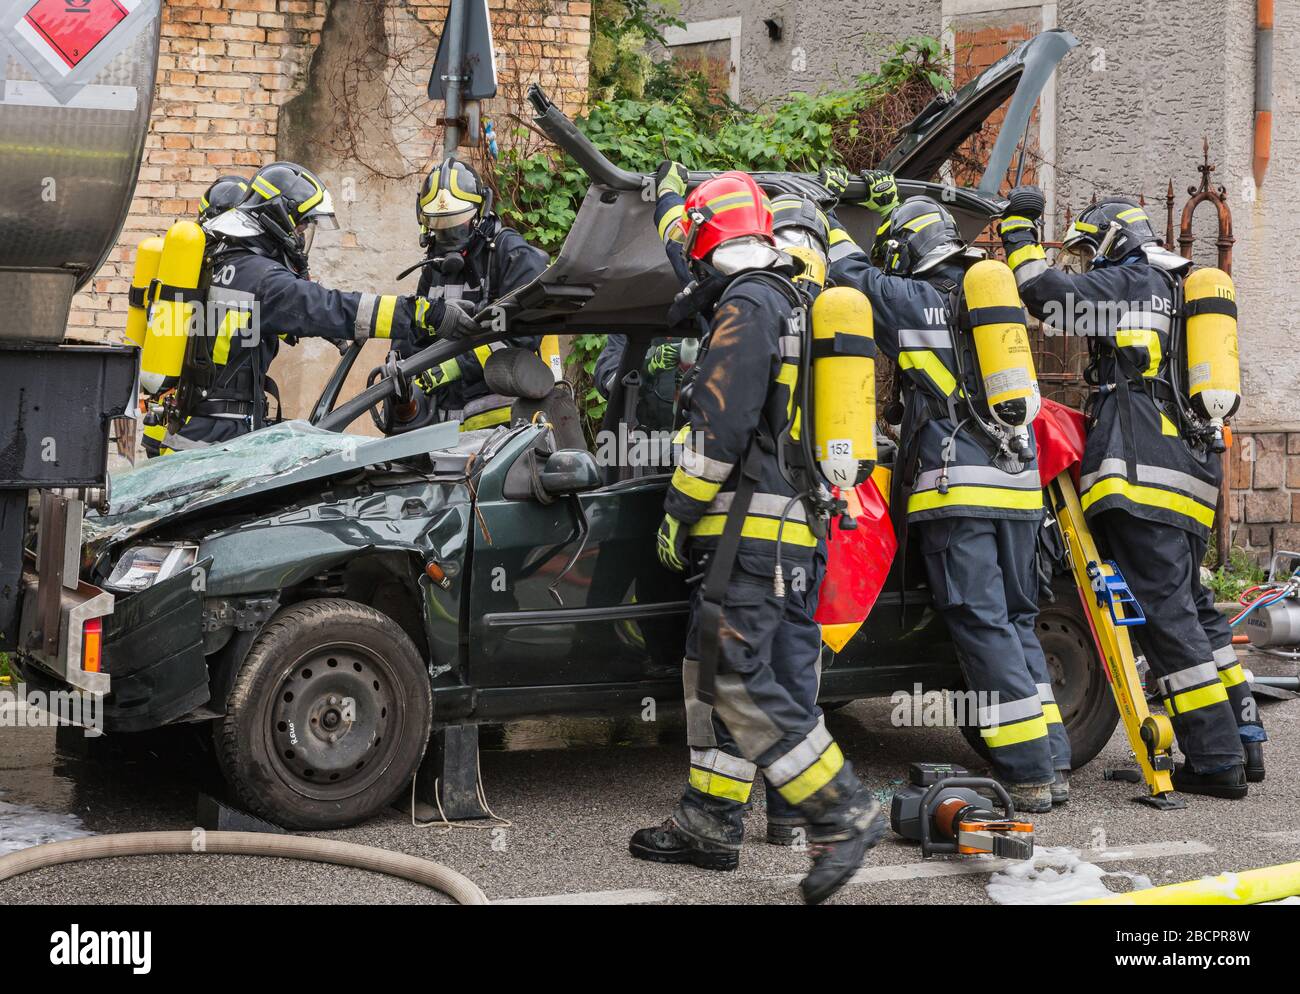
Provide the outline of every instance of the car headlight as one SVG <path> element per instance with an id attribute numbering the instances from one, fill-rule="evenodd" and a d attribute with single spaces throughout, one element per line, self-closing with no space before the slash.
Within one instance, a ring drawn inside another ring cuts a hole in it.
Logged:
<path id="1" fill-rule="evenodd" d="M 131 547 L 119 558 L 105 586 L 111 590 L 122 592 L 138 592 L 189 568 L 196 560 L 199 546 L 182 544 L 178 545 L 150 545 Z"/>

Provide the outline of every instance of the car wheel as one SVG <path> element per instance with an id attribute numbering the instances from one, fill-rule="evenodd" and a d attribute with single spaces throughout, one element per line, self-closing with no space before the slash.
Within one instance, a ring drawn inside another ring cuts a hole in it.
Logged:
<path id="1" fill-rule="evenodd" d="M 1071 743 L 1072 769 L 1079 769 L 1091 762 L 1109 742 L 1119 721 L 1119 715 L 1076 588 L 1070 576 L 1058 577 L 1054 587 L 1056 601 L 1045 605 L 1039 612 L 1037 634 L 1047 660 L 1055 697 Z M 989 760 L 989 752 L 976 728 L 962 726 L 962 732 L 968 743 L 984 759 Z"/>
<path id="2" fill-rule="evenodd" d="M 432 707 L 430 680 L 416 646 L 396 622 L 372 608 L 348 600 L 320 599 L 297 604 L 278 613 L 262 630 L 242 664 L 229 700 L 227 714 L 213 725 L 216 750 L 222 772 L 241 803 L 254 812 L 287 827 L 313 829 L 342 827 L 362 820 L 381 810 L 412 780 L 423 756 L 430 734 Z"/>

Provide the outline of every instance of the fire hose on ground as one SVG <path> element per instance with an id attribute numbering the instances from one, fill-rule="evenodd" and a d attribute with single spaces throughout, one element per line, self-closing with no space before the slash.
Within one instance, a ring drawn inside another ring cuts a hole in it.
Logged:
<path id="1" fill-rule="evenodd" d="M 193 854 L 198 853 L 270 857 L 332 864 L 376 872 L 424 885 L 448 896 L 461 905 L 488 905 L 487 896 L 473 881 L 446 866 L 414 856 L 351 843 L 304 836 L 278 835 L 249 832 L 205 831 L 200 835 L 187 831 L 170 831 L 115 834 L 51 843 L 20 850 L 0 858 L 0 882 L 37 869 L 93 860 L 128 856 Z"/>

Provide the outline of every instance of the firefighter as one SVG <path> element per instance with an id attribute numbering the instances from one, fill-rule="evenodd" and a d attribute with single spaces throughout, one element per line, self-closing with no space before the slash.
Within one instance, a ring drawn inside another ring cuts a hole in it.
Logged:
<path id="1" fill-rule="evenodd" d="M 882 810 L 858 780 L 817 713 L 782 684 L 774 664 L 811 671 L 820 655 L 820 633 L 813 619 L 818 540 L 799 492 L 783 473 L 777 446 L 793 416 L 795 358 L 787 347 L 806 299 L 790 280 L 794 265 L 774 247 L 769 201 L 747 174 L 732 172 L 701 183 L 685 202 L 682 248 L 695 278 L 692 301 L 714 301 L 700 314 L 709 328 L 688 409 L 689 429 L 667 495 L 657 543 L 664 566 L 695 578 L 683 673 L 691 760 L 689 783 L 674 811 L 662 825 L 637 831 L 629 847 L 638 858 L 728 870 L 738 866 L 743 811 L 758 769 L 807 820 L 813 866 L 800 885 L 806 902 L 819 904 L 843 885 L 884 831 Z M 809 578 L 783 591 L 777 575 L 779 531 L 785 572 Z"/>
<path id="2" fill-rule="evenodd" d="M 421 244 L 427 251 L 416 292 L 421 296 L 464 302 L 472 314 L 532 281 L 550 264 L 546 253 L 530 245 L 492 211 L 492 193 L 469 164 L 451 156 L 432 167 L 417 196 L 416 212 Z M 405 430 L 436 420 L 460 420 L 462 432 L 508 423 L 512 399 L 491 393 L 483 377 L 483 364 L 494 350 L 512 346 L 537 351 L 542 336 L 511 337 L 467 352 L 422 375 L 416 382 L 422 392 L 418 412 L 401 426 Z M 413 354 L 417 347 L 410 343 L 398 347 L 403 357 Z"/>
<path id="3" fill-rule="evenodd" d="M 379 338 L 399 339 L 470 334 L 479 328 L 461 308 L 419 297 L 330 290 L 304 277 L 316 227 L 338 228 L 330 195 L 316 175 L 296 163 L 275 162 L 257 171 L 244 204 L 207 222 L 210 287 L 206 295 L 206 319 L 202 332 L 189 337 L 178 389 L 179 422 L 171 426 L 164 442 L 172 451 L 226 441 L 262 426 L 267 420 L 266 396 L 278 395 L 267 371 L 283 340 L 292 345 L 302 337 L 321 337 L 339 341 Z"/>
<path id="4" fill-rule="evenodd" d="M 818 206 L 808 199 L 792 194 L 783 194 L 771 199 L 774 244 L 798 263 L 795 281 L 811 298 L 822 288 L 828 263 L 829 222 Z M 657 171 L 656 226 L 664 243 L 667 256 L 677 276 L 689 285 L 690 271 L 682 250 L 685 238 L 682 222 L 685 202 L 685 166 L 666 160 Z M 766 842 L 787 847 L 798 843 L 807 833 L 808 826 L 796 808 L 785 800 L 779 790 L 769 784 L 766 793 Z M 816 702 L 820 684 L 820 648 L 815 666 L 789 665 L 798 658 L 787 654 L 772 660 L 776 677 L 800 704 L 810 710 L 820 719 L 822 713 Z M 647 360 L 647 367 L 660 362 L 664 351 L 671 356 L 699 345 L 697 339 L 668 339 L 652 344 Z M 825 570 L 824 549 L 819 544 L 812 575 L 819 585 Z M 675 390 L 689 374 L 694 362 L 679 363 L 672 382 Z M 810 592 L 809 613 L 816 612 L 816 590 Z M 601 367 L 598 359 L 597 376 Z"/>
<path id="5" fill-rule="evenodd" d="M 249 182 L 246 178 L 235 175 L 224 175 L 219 177 L 209 186 L 200 199 L 199 223 L 204 223 L 244 202 L 249 192 Z"/>
<path id="6" fill-rule="evenodd" d="M 1188 432 L 1172 377 L 1185 357 L 1173 354 L 1180 287 L 1192 263 L 1162 247 L 1142 206 L 1124 198 L 1108 198 L 1082 211 L 1065 241 L 1081 260 L 1083 272 L 1068 273 L 1049 267 L 1038 234 L 1045 198 L 1036 186 L 1013 189 L 1000 231 L 1025 304 L 1032 313 L 1063 333 L 1087 333 L 1090 350 L 1088 432 L 1081 477 L 1081 502 L 1090 526 L 1123 574 L 1146 615 L 1146 623 L 1132 629 L 1154 673 L 1185 759 L 1172 776 L 1175 790 L 1235 799 L 1248 794 L 1243 738 L 1252 756 L 1253 776 L 1263 779 L 1262 731 L 1256 706 L 1231 649 L 1230 632 L 1213 614 L 1212 597 L 1201 585 L 1199 572 L 1213 522 L 1221 477 L 1220 461 L 1201 437 Z"/>
<path id="7" fill-rule="evenodd" d="M 859 287 L 873 303 L 877 347 L 897 363 L 902 403 L 900 450 L 895 467 L 891 507 L 906 517 L 903 533 L 914 532 L 920 544 L 931 593 L 950 630 L 969 689 L 978 693 L 980 733 L 998 779 L 1005 784 L 1019 812 L 1036 813 L 1069 801 L 1070 746 L 1053 693 L 1048 666 L 1035 632 L 1038 609 L 1037 542 L 1043 519 L 1042 493 L 1031 432 L 1019 451 L 979 426 L 984 418 L 970 399 L 982 391 L 959 366 L 955 345 L 972 354 L 961 289 L 967 269 L 980 255 L 967 247 L 951 214 L 938 201 L 918 196 L 899 204 L 895 179 L 885 172 L 868 172 L 866 207 L 887 218 L 877 235 L 884 270 L 877 267 L 832 214 L 831 277 L 837 284 Z M 844 190 L 831 176 L 833 194 Z"/>
<path id="8" fill-rule="evenodd" d="M 219 176 L 205 191 L 200 198 L 200 209 L 197 221 L 202 224 L 239 205 L 247 196 L 249 187 L 247 178 L 234 175 Z M 144 418 L 141 443 L 148 459 L 163 454 L 162 440 L 167 432 L 165 405 L 158 403 L 150 403 L 146 397 L 147 411 Z"/>

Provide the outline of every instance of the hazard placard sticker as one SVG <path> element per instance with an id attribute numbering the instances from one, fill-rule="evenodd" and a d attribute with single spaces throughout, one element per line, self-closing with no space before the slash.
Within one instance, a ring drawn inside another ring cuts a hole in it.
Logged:
<path id="1" fill-rule="evenodd" d="M 156 24 L 160 6 L 159 0 L 18 0 L 0 14 L 0 52 L 9 49 L 58 103 L 67 105 L 88 85 L 120 87 L 121 77 L 103 77 L 105 68 L 130 45 L 149 24 Z"/>
<path id="2" fill-rule="evenodd" d="M 75 68 L 128 14 L 128 10 L 117 0 L 39 0 L 26 14 L 23 20 L 33 28 L 55 53 L 68 70 Z"/>

